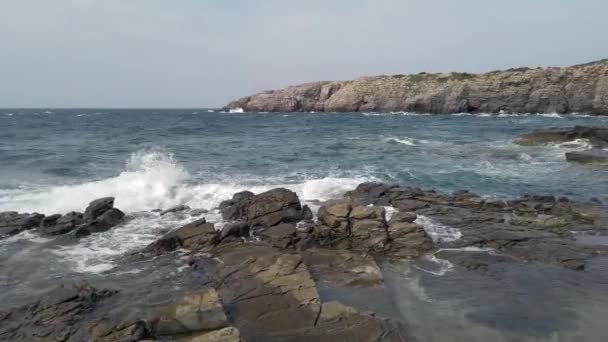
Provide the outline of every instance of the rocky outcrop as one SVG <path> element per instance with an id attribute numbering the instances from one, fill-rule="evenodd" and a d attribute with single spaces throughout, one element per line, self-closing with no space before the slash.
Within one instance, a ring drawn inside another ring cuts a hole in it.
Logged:
<path id="1" fill-rule="evenodd" d="M 586 164 L 590 164 L 602 166 L 608 166 L 608 151 L 604 149 L 591 149 L 593 150 L 583 151 L 568 152 L 565 154 L 567 161 Z"/>
<path id="2" fill-rule="evenodd" d="M 12 211 L 7 212 L 0 212 L 0 238 L 3 238 L 18 234 L 24 231 L 32 229 L 38 227 L 44 218 L 44 215 L 36 213 L 32 214 L 22 213 L 22 214 Z"/>
<path id="3" fill-rule="evenodd" d="M 608 127 L 594 127 L 576 126 L 572 128 L 563 128 L 543 129 L 535 130 L 519 137 L 514 141 L 518 144 L 527 146 L 554 143 L 556 144 L 572 142 L 578 139 L 583 139 L 588 140 L 591 145 L 596 148 L 603 148 L 608 147 Z"/>
<path id="4" fill-rule="evenodd" d="M 602 213 L 604 206 L 593 201 L 581 203 L 551 196 L 527 196 L 509 202 L 485 199 L 473 193 L 461 191 L 450 194 L 378 183 L 364 183 L 347 194 L 350 200 L 365 204 L 378 205 L 390 205 L 402 211 L 412 210 L 427 217 L 425 230 L 434 233 L 438 246 L 490 248 L 501 254 L 523 262 L 534 262 L 554 264 L 573 269 L 581 270 L 594 255 L 607 255 L 608 249 L 601 247 L 592 249 L 575 243 L 573 232 L 606 232 L 607 220 Z M 431 222 L 428 217 L 436 221 Z"/>
<path id="5" fill-rule="evenodd" d="M 38 230 L 42 235 L 51 236 L 64 234 L 68 233 L 73 230 L 80 225 L 84 223 L 83 213 L 71 212 L 64 215 L 58 214 L 53 215 L 45 217 L 42 221 L 40 226 Z"/>
<path id="6" fill-rule="evenodd" d="M 95 289 L 86 283 L 62 285 L 51 291 L 42 298 L 34 303 L 0 313 L 0 341 L 29 341 L 33 342 L 52 341 L 72 341 L 91 340 L 85 337 L 88 333 L 83 323 L 88 315 L 95 310 L 98 305 L 107 298 L 113 295 L 112 291 Z M 131 331 L 133 335 L 138 336 L 137 332 Z"/>
<path id="7" fill-rule="evenodd" d="M 288 87 L 284 89 L 267 91 L 240 99 L 228 104 L 226 110 L 241 108 L 247 112 L 388 112 L 401 111 L 423 113 L 456 113 L 469 112 L 498 113 L 502 111 L 517 113 L 589 113 L 601 115 L 608 114 L 608 61 L 604 60 L 565 68 L 522 68 L 478 74 L 459 73 L 402 75 L 365 77 L 351 81 L 317 82 Z"/>
<path id="8" fill-rule="evenodd" d="M 584 164 L 591 164 L 601 166 L 608 166 L 608 131 L 608 127 L 592 127 L 576 126 L 572 128 L 539 129 L 523 135 L 516 139 L 515 143 L 526 146 L 548 144 L 560 144 L 567 147 L 569 143 L 585 142 L 589 144 L 591 149 L 583 151 L 571 151 L 565 153 L 566 161 Z"/>
<path id="9" fill-rule="evenodd" d="M 84 214 L 77 212 L 70 212 L 66 214 L 55 214 L 48 216 L 36 213 L 32 214 L 13 212 L 0 212 L 0 239 L 23 232 L 23 231 L 36 229 L 36 232 L 44 236 L 54 236 L 72 233 L 74 237 L 78 238 L 87 236 L 94 233 L 104 232 L 112 228 L 121 223 L 126 214 L 114 207 L 114 198 L 108 197 L 92 201 L 86 209 Z"/>
<path id="10" fill-rule="evenodd" d="M 232 199 L 222 202 L 219 207 L 224 219 L 230 221 L 239 221 L 244 222 L 252 226 L 263 226 L 268 227 L 283 223 L 296 222 L 301 220 L 309 214 L 309 209 L 302 208 L 298 196 L 292 191 L 282 188 L 278 188 L 256 195 L 248 191 L 235 194 Z"/>
<path id="11" fill-rule="evenodd" d="M 394 215 L 389 224 L 386 220 L 385 207 L 377 206 L 356 205 L 362 201 L 347 200 L 330 201 L 321 206 L 319 210 L 319 219 L 320 225 L 318 229 L 321 241 L 326 245 L 362 251 L 373 254 L 402 257 L 415 257 L 429 251 L 432 247 L 432 241 L 423 228 L 413 222 L 416 218 L 416 214 L 408 212 L 401 212 Z"/>
<path id="12" fill-rule="evenodd" d="M 143 251 L 147 253 L 160 254 L 167 252 L 173 251 L 179 248 L 183 248 L 195 250 L 207 250 L 215 246 L 220 240 L 220 234 L 215 228 L 214 224 L 206 222 L 205 218 L 203 218 L 186 225 L 166 235 L 160 239 L 146 247 Z"/>
<path id="13" fill-rule="evenodd" d="M 169 336 L 216 330 L 224 328 L 228 326 L 228 321 L 218 294 L 216 290 L 212 288 L 205 288 L 189 294 L 184 297 L 178 302 L 162 308 L 151 323 L 152 330 L 156 336 Z"/>
<path id="14" fill-rule="evenodd" d="M 215 259 L 209 266 L 208 273 L 214 276 L 213 283 L 223 301 L 226 310 L 233 323 L 245 340 L 276 341 L 405 341 L 396 322 L 365 313 L 336 302 L 323 302 L 307 263 L 302 256 L 259 244 L 230 244 L 218 246 L 214 253 Z M 315 258 L 316 252 L 310 255 Z"/>

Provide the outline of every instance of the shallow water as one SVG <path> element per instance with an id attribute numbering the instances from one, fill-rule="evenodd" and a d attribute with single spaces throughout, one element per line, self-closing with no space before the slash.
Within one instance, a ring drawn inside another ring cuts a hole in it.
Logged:
<path id="1" fill-rule="evenodd" d="M 563 156 L 566 151 L 589 148 L 586 140 L 551 146 L 523 147 L 511 142 L 519 135 L 537 128 L 608 124 L 608 118 L 583 116 L 535 115 L 430 115 L 361 113 L 341 114 L 284 113 L 280 114 L 215 113 L 204 110 L 11 110 L 0 110 L 0 211 L 13 210 L 51 214 L 83 209 L 89 201 L 102 196 L 116 196 L 116 206 L 128 214 L 127 222 L 114 230 L 75 241 L 47 240 L 27 232 L 0 242 L 0 300 L 5 305 L 25 302 L 59 280 L 88 278 L 99 284 L 140 291 L 151 283 L 165 284 L 168 291 L 191 282 L 181 271 L 185 265 L 179 260 L 129 264 L 120 263 L 125 254 L 138 250 L 170 230 L 195 219 L 187 214 L 159 216 L 149 210 L 182 204 L 211 210 L 237 191 L 247 189 L 258 192 L 282 185 L 294 190 L 306 201 L 333 199 L 364 181 L 382 181 L 449 191 L 465 188 L 486 196 L 508 198 L 528 193 L 554 194 L 580 198 L 608 199 L 608 169 L 567 163 Z M 606 265 L 602 262 L 582 273 L 530 265 L 507 267 L 489 275 L 473 274 L 432 256 L 399 270 L 387 269 L 387 281 L 396 300 L 391 310 L 423 341 L 440 341 L 447 336 L 459 336 L 454 340 L 547 341 L 593 341 L 601 327 L 596 317 L 606 317 Z M 422 219 L 435 239 L 458 239 L 458 232 Z M 220 220 L 214 210 L 206 216 L 209 222 Z M 593 237 L 583 237 L 580 242 L 589 244 Z"/>

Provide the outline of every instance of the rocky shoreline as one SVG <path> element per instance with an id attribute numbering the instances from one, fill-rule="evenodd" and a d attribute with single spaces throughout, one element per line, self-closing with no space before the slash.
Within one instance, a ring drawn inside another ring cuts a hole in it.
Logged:
<path id="1" fill-rule="evenodd" d="M 563 68 L 521 68 L 478 74 L 460 73 L 401 75 L 365 77 L 350 81 L 338 81 L 316 82 L 287 87 L 283 89 L 266 91 L 231 102 L 224 107 L 226 111 L 242 110 L 248 112 L 403 112 L 440 114 L 447 113 L 584 113 L 600 115 L 608 115 L 608 59 L 595 62 Z"/>
<path id="2" fill-rule="evenodd" d="M 191 341 L 414 341 L 400 322 L 332 300 L 326 301 L 320 293 L 320 286 L 349 288 L 355 291 L 382 288 L 385 280 L 378 262 L 408 260 L 428 255 L 446 259 L 470 271 L 483 273 L 495 263 L 534 263 L 584 272 L 588 262 L 595 257 L 608 255 L 608 246 L 578 244 L 577 234 L 608 234 L 607 207 L 598 200 L 576 201 L 561 197 L 531 195 L 508 201 L 485 198 L 466 191 L 447 193 L 380 183 L 363 183 L 342 198 L 321 203 L 316 214 L 290 190 L 280 188 L 257 194 L 241 191 L 218 207 L 225 223 L 216 225 L 202 218 L 174 230 L 128 258 L 132 260 L 146 260 L 162 256 L 177 257 L 176 252 L 188 259 L 189 270 L 200 279 L 195 286 L 166 304 L 134 308 L 131 299 L 120 296 L 120 289 L 99 289 L 88 283 L 63 284 L 30 304 L 0 311 L 0 341 Z M 4 236 L 35 228 L 40 234 L 63 234 L 76 237 L 109 229 L 124 219 L 113 206 L 113 198 L 92 201 L 83 214 L 75 213 L 45 217 L 40 214 L 1 213 Z M 459 249 L 474 248 L 483 253 L 458 253 Z M 175 207 L 170 212 L 179 212 L 187 207 Z"/>

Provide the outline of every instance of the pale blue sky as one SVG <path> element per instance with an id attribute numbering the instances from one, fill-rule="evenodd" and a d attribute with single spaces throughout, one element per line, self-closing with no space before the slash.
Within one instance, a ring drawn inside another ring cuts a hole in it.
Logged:
<path id="1" fill-rule="evenodd" d="M 313 80 L 349 79 L 365 75 L 449 71 L 482 71 L 521 66 L 565 66 L 608 57 L 608 1 L 604 0 L 328 0 L 216 0 L 0 0 L 0 107 L 191 107 L 220 106 L 229 100 L 255 92 Z"/>

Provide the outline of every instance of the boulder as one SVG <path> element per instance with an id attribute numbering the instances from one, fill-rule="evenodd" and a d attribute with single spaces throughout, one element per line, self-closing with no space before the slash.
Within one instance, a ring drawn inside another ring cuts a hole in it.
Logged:
<path id="1" fill-rule="evenodd" d="M 270 227 L 282 223 L 296 222 L 301 220 L 303 216 L 308 213 L 303 211 L 297 194 L 289 190 L 282 188 L 278 188 L 254 196 L 251 192 L 242 192 L 235 194 L 231 200 L 225 201 L 220 204 L 220 210 L 224 219 L 231 221 L 240 221 L 248 223 L 252 227 L 257 225 L 260 226 Z"/>
<path id="2" fill-rule="evenodd" d="M 226 238 L 231 236 L 234 237 L 250 237 L 250 228 L 249 224 L 241 222 L 231 222 L 233 223 L 228 223 L 223 226 L 220 235 L 220 240 L 224 240 Z"/>
<path id="3" fill-rule="evenodd" d="M 96 219 L 104 213 L 114 207 L 114 203 L 115 197 L 106 197 L 104 198 L 96 199 L 89 204 L 84 213 L 83 218 L 86 221 L 92 221 Z"/>
<path id="4" fill-rule="evenodd" d="M 588 164 L 604 166 L 608 166 L 608 150 L 596 149 L 584 151 L 567 152 L 565 155 L 567 160 L 571 162 L 575 162 L 584 164 Z"/>
<path id="5" fill-rule="evenodd" d="M 392 214 L 390 221 L 390 224 L 399 223 L 413 223 L 417 218 L 417 214 L 413 212 L 402 211 L 398 211 Z"/>
<path id="6" fill-rule="evenodd" d="M 259 233 L 259 237 L 264 241 L 268 242 L 274 247 L 281 249 L 287 248 L 295 245 L 298 240 L 297 233 L 296 225 L 292 223 L 284 223 L 265 229 Z"/>
<path id="7" fill-rule="evenodd" d="M 303 207 L 302 205 L 302 212 L 301 217 L 300 219 L 304 221 L 309 221 L 313 220 L 314 216 L 312 211 L 308 205 L 304 205 Z"/>
<path id="8" fill-rule="evenodd" d="M 121 222 L 125 215 L 123 212 L 118 209 L 114 208 L 110 208 L 97 217 L 91 221 L 87 221 L 76 228 L 74 232 L 74 236 L 79 238 L 87 236 L 96 233 L 104 232 L 109 230 L 113 227 L 117 225 Z"/>
<path id="9" fill-rule="evenodd" d="M 220 239 L 220 235 L 212 223 L 207 223 L 204 218 L 188 224 L 168 234 L 145 248 L 143 252 L 150 252 L 156 254 L 161 254 L 175 250 L 179 248 L 184 248 L 199 251 L 205 251 L 210 249 L 219 243 Z"/>
<path id="10" fill-rule="evenodd" d="M 43 219 L 38 230 L 42 235 L 52 236 L 64 234 L 68 233 L 73 230 L 80 225 L 84 223 L 83 217 L 82 213 L 75 212 L 71 212 L 64 215 L 57 214 L 49 216 Z"/>
<path id="11" fill-rule="evenodd" d="M 345 198 L 349 199 L 354 203 L 362 205 L 367 205 L 371 204 L 376 205 L 387 206 L 390 204 L 387 195 L 390 191 L 392 189 L 396 188 L 396 185 L 390 185 L 382 183 L 372 182 L 367 183 L 363 183 L 357 186 L 355 190 L 347 192 L 344 196 Z"/>
<path id="12" fill-rule="evenodd" d="M 344 200 L 332 200 L 324 203 L 319 209 L 318 214 L 318 218 L 320 223 L 327 226 L 332 229 L 334 229 L 345 232 L 348 232 L 349 228 L 349 222 L 348 217 L 352 209 L 352 205 L 350 201 Z"/>
<path id="13" fill-rule="evenodd" d="M 170 213 L 174 213 L 190 209 L 190 207 L 186 205 L 180 204 L 182 205 L 177 205 L 173 207 L 167 209 L 160 212 L 160 216 L 163 216 Z"/>
<path id="14" fill-rule="evenodd" d="M 212 288 L 207 288 L 188 294 L 176 303 L 160 309 L 157 315 L 153 320 L 151 325 L 153 334 L 159 336 L 166 336 L 183 334 L 220 329 L 226 327 L 228 323 L 223 307 L 218 294 L 216 290 Z"/>
<path id="15" fill-rule="evenodd" d="M 352 248 L 362 250 L 380 252 L 384 250 L 388 240 L 387 223 L 385 217 L 385 211 L 384 207 L 365 206 L 354 206 L 349 215 L 350 229 L 352 240 Z"/>
<path id="16" fill-rule="evenodd" d="M 252 225 L 273 226 L 282 223 L 296 222 L 301 220 L 302 216 L 302 208 L 298 197 L 295 192 L 282 188 L 278 188 L 257 195 L 251 198 L 246 208 L 247 221 Z"/>
<path id="17" fill-rule="evenodd" d="M 0 212 L 0 238 L 4 238 L 10 236 L 15 235 L 24 231 L 32 229 L 38 227 L 43 219 L 44 215 L 36 213 L 30 214 L 25 213 L 21 214 L 13 211 L 7 212 Z"/>
<path id="18" fill-rule="evenodd" d="M 255 196 L 255 194 L 249 191 L 244 191 L 233 194 L 232 199 L 224 201 L 220 203 L 219 208 L 221 212 L 223 219 L 230 221 L 234 221 L 245 218 L 246 216 L 245 210 L 249 199 Z"/>

